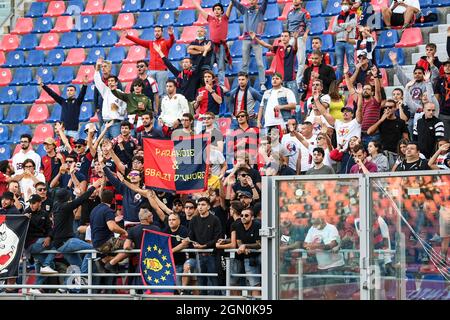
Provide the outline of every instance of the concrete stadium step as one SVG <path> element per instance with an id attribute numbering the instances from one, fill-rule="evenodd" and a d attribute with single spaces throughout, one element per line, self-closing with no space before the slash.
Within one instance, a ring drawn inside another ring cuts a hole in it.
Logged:
<path id="1" fill-rule="evenodd" d="M 438 26 L 438 32 L 441 33 L 447 33 L 447 30 L 449 26 L 450 28 L 450 24 L 441 24 L 439 25 Z"/>
<path id="2" fill-rule="evenodd" d="M 446 43 L 447 39 L 447 34 L 446 32 L 444 33 L 432 33 L 428 36 L 430 36 L 430 38 L 429 42 L 436 43 L 436 44 L 441 43 Z"/>
<path id="3" fill-rule="evenodd" d="M 404 65 L 406 66 L 402 66 L 402 70 L 403 70 L 407 77 L 411 78 L 415 65 Z M 396 74 L 394 74 L 394 86 L 401 86 L 401 84 Z"/>
<path id="4" fill-rule="evenodd" d="M 446 51 L 446 43 L 440 43 L 436 44 L 437 48 L 437 51 Z M 423 54 L 421 55 L 425 55 L 426 48 L 426 44 L 422 45 L 417 46 L 418 50 L 417 52 L 419 52 Z"/>

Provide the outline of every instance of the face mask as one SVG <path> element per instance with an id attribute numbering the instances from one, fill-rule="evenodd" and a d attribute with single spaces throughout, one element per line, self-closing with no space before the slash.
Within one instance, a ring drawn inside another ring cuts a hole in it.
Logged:
<path id="1" fill-rule="evenodd" d="M 197 36 L 197 40 L 201 41 L 205 39 L 204 35 L 203 37 Z"/>
<path id="2" fill-rule="evenodd" d="M 349 6 L 347 5 L 342 5 L 341 7 L 342 11 L 346 12 L 347 11 L 349 10 Z"/>
<path id="3" fill-rule="evenodd" d="M 343 96 L 344 94 L 344 90 L 339 90 L 338 93 L 339 91 L 339 95 Z"/>

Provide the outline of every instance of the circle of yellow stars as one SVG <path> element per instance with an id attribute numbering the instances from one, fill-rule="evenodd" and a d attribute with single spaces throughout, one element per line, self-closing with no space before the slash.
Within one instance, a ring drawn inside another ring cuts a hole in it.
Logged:
<path id="1" fill-rule="evenodd" d="M 167 278 L 171 273 L 170 268 L 171 270 L 172 265 L 171 263 L 167 261 L 167 256 L 165 255 L 161 255 L 162 253 L 162 249 L 157 247 L 157 245 L 152 246 L 154 247 L 148 246 L 147 245 L 146 251 L 149 252 L 153 251 L 158 253 L 163 261 L 163 268 L 165 267 L 167 270 L 164 271 L 164 275 L 163 275 L 159 278 L 153 277 L 146 274 L 148 273 L 147 269 L 143 269 L 146 279 L 150 282 L 154 282 L 154 284 L 159 284 L 160 282 L 164 282 L 168 279 Z"/>

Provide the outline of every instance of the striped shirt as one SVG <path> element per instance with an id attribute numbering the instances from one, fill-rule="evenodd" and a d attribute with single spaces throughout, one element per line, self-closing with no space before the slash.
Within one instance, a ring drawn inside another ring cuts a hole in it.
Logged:
<path id="1" fill-rule="evenodd" d="M 379 120 L 380 116 L 380 112 L 381 106 L 379 102 L 377 102 L 375 98 L 371 98 L 371 99 L 363 101 L 363 117 L 361 125 L 361 128 L 362 132 L 366 132 L 369 128 Z"/>
<path id="2" fill-rule="evenodd" d="M 432 118 L 427 119 L 423 115 L 416 123 L 413 130 L 413 140 L 418 142 L 419 147 L 422 154 L 428 159 L 434 154 L 435 150 L 435 146 L 438 138 L 444 137 L 444 125 L 442 121 L 437 118 L 433 116 Z"/>

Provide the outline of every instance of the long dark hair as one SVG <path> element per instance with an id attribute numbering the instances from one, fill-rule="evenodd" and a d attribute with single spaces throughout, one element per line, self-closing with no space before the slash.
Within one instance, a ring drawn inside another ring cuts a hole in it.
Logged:
<path id="1" fill-rule="evenodd" d="M 339 85 L 341 84 L 342 80 L 342 79 L 340 80 L 335 80 L 331 81 L 329 88 L 329 93 L 328 93 L 331 99 L 335 101 L 337 100 L 341 100 L 343 98 L 339 93 Z"/>

